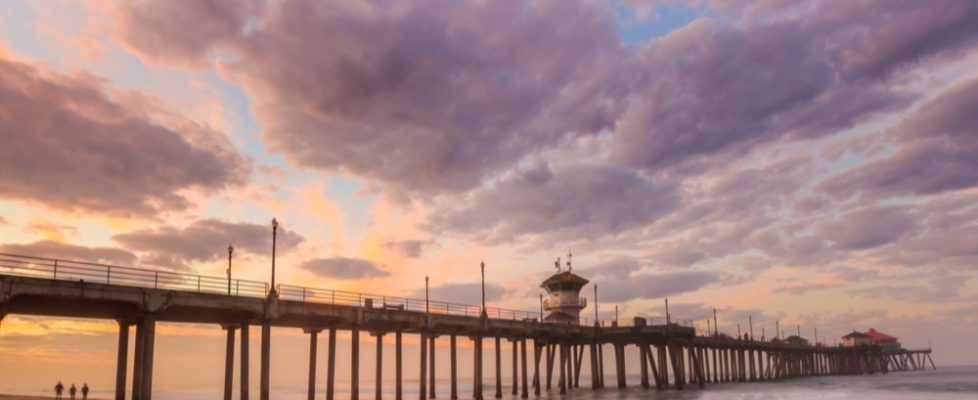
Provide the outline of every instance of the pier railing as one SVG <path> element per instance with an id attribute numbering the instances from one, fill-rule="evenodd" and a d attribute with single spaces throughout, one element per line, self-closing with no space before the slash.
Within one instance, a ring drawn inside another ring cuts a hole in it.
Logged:
<path id="1" fill-rule="evenodd" d="M 694 328 L 694 324 L 693 320 L 672 318 L 668 320 L 663 316 L 658 316 L 654 317 L 642 317 L 645 321 L 644 326 L 661 325 L 665 325 L 669 324 L 689 328 Z M 603 327 L 633 327 L 638 326 L 634 318 L 621 318 L 617 320 L 597 320 L 597 325 Z M 583 317 L 580 320 L 580 325 L 585 326 L 595 326 L 595 319 Z"/>
<path id="2" fill-rule="evenodd" d="M 219 294 L 229 294 L 229 278 L 180 273 L 168 271 L 152 270 L 78 261 L 0 253 L 0 274 L 41 278 L 69 281 L 80 281 L 96 283 Z M 231 279 L 230 284 L 230 294 L 235 296 L 258 297 L 265 297 L 269 286 L 263 282 L 238 279 Z"/>
<path id="3" fill-rule="evenodd" d="M 457 303 L 419 299 L 325 289 L 312 288 L 287 285 L 277 285 L 278 294 L 280 299 L 297 301 L 371 308 L 378 308 L 401 311 L 426 312 L 438 314 L 478 317 L 482 310 L 481 306 Z M 486 313 L 488 318 L 515 320 L 539 320 L 540 313 L 519 310 L 491 307 L 486 307 Z"/>

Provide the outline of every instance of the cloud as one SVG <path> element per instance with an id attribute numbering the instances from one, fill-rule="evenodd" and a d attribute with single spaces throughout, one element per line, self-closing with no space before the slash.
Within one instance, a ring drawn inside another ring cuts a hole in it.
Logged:
<path id="1" fill-rule="evenodd" d="M 236 253 L 243 252 L 254 255 L 270 255 L 272 246 L 271 227 L 265 224 L 241 223 L 234 223 L 213 219 L 201 219 L 183 227 L 165 226 L 114 235 L 113 239 L 129 248 L 146 254 L 144 260 L 149 263 L 175 267 L 187 267 L 190 263 L 213 261 L 227 257 L 227 245 L 233 245 Z M 276 245 L 279 252 L 291 250 L 305 240 L 301 235 L 280 226 L 277 233 Z"/>
<path id="2" fill-rule="evenodd" d="M 602 301 L 621 302 L 637 299 L 659 299 L 687 292 L 695 291 L 720 280 L 720 274 L 712 271 L 681 271 L 651 274 L 637 274 L 629 276 L 628 279 L 612 280 L 594 280 L 593 282 L 599 285 L 599 297 Z"/>
<path id="3" fill-rule="evenodd" d="M 409 258 L 420 258 L 425 247 L 427 247 L 430 243 L 426 241 L 418 240 L 401 240 L 399 241 L 388 241 L 384 243 L 385 247 Z"/>
<path id="4" fill-rule="evenodd" d="M 978 106 L 978 78 L 974 78 L 955 85 L 924 105 L 888 132 L 888 136 L 900 146 L 892 155 L 840 173 L 827 179 L 819 185 L 819 189 L 838 197 L 844 198 L 860 194 L 870 198 L 911 195 L 928 195 L 978 186 L 978 140 L 974 140 L 975 128 L 978 124 L 978 116 L 974 111 Z"/>
<path id="5" fill-rule="evenodd" d="M 705 20 L 698 20 L 649 45 L 639 55 L 627 110 L 619 121 L 613 139 L 614 158 L 633 167 L 654 170 L 682 165 L 723 165 L 711 159 L 719 156 L 723 160 L 742 155 L 759 144 L 781 139 L 801 139 L 824 136 L 852 126 L 882 112 L 908 104 L 908 94 L 871 80 L 844 79 L 825 51 L 826 45 L 821 29 L 796 21 L 780 21 L 742 26 L 719 25 Z"/>
<path id="6" fill-rule="evenodd" d="M 359 279 L 389 276 L 390 273 L 374 263 L 368 260 L 356 258 L 338 257 L 332 258 L 323 258 L 308 260 L 299 265 L 300 268 L 319 276 L 328 278 L 345 279 Z"/>
<path id="7" fill-rule="evenodd" d="M 429 229 L 445 232 L 471 235 L 490 242 L 508 242 L 532 235 L 554 238 L 598 237 L 617 234 L 646 225 L 675 208 L 679 202 L 678 188 L 672 184 L 648 180 L 627 169 L 598 165 L 570 165 L 552 171 L 548 165 L 540 165 L 518 173 L 490 188 L 476 192 L 468 202 L 461 203 L 432 217 Z"/>
<path id="8" fill-rule="evenodd" d="M 475 305 L 481 305 L 482 287 L 480 283 L 452 283 L 436 286 L 429 287 L 429 298 L 433 301 L 437 301 Z M 493 283 L 486 283 L 485 288 L 486 301 L 500 300 L 507 291 L 501 286 Z M 413 298 L 421 299 L 425 298 L 425 292 L 424 287 L 413 291 L 409 296 Z M 487 307 L 492 305 L 487 304 Z"/>
<path id="9" fill-rule="evenodd" d="M 0 245 L 0 252 L 13 254 L 47 258 L 56 258 L 77 261 L 112 264 L 122 266 L 133 266 L 137 260 L 137 256 L 127 250 L 111 247 L 90 247 L 80 246 L 48 240 L 44 240 L 26 244 L 6 244 Z"/>
<path id="10" fill-rule="evenodd" d="M 841 214 L 837 220 L 820 224 L 816 228 L 820 238 L 831 242 L 839 248 L 849 250 L 862 250 L 882 246 L 894 242 L 915 226 L 915 219 L 898 206 L 879 206 L 859 209 Z"/>
<path id="11" fill-rule="evenodd" d="M 147 60 L 200 64 L 216 53 L 228 54 L 219 64 L 224 75 L 254 93 L 254 111 L 262 125 L 262 138 L 270 149 L 296 165 L 330 171 L 349 171 L 393 191 L 412 193 L 456 192 L 474 188 L 488 175 L 507 169 L 525 155 L 565 138 L 596 133 L 613 126 L 623 88 L 611 82 L 622 51 L 609 20 L 608 9 L 588 2 L 455 2 L 432 8 L 421 3 L 389 4 L 286 0 L 259 7 L 229 7 L 226 2 L 209 2 L 189 8 L 175 1 L 128 2 L 117 11 L 121 39 Z"/>
<path id="12" fill-rule="evenodd" d="M 234 151 L 224 137 L 207 126 L 184 120 L 164 110 L 155 99 L 110 88 L 103 79 L 84 73 L 64 75 L 39 67 L 0 57 L 0 139 L 4 144 L 0 149 L 0 196 L 9 199 L 24 200 L 66 210 L 77 210 L 117 215 L 151 215 L 162 212 L 186 209 L 190 204 L 184 193 L 189 190 L 211 192 L 242 182 L 247 174 L 249 164 Z"/>

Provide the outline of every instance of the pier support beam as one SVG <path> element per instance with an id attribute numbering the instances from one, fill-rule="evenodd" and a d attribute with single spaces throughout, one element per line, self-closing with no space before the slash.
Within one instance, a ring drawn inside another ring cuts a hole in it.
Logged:
<path id="1" fill-rule="evenodd" d="M 457 381 L 457 339 L 456 334 L 452 333 L 450 337 L 450 400 L 458 400 Z"/>
<path id="2" fill-rule="evenodd" d="M 624 346 L 618 343 L 614 343 L 615 355 L 616 368 L 617 388 L 625 388 L 627 385 L 625 374 L 624 351 Z"/>
<path id="3" fill-rule="evenodd" d="M 141 364 L 137 367 L 141 369 L 141 386 L 139 391 L 141 400 L 151 400 L 152 396 L 152 387 L 155 333 L 155 315 L 147 315 L 143 317 L 142 324 L 145 332 L 143 336 L 143 342 L 142 346 L 143 350 Z"/>
<path id="4" fill-rule="evenodd" d="M 249 326 L 247 322 L 241 323 L 240 338 L 240 366 L 239 370 L 240 378 L 240 400 L 248 400 L 249 396 Z"/>
<path id="5" fill-rule="evenodd" d="M 135 326 L 136 327 L 134 348 L 134 354 L 133 369 L 131 394 L 132 400 L 140 400 L 142 397 L 141 387 L 142 388 L 142 371 L 145 337 L 145 329 L 141 320 L 137 319 Z"/>
<path id="6" fill-rule="evenodd" d="M 540 361 L 541 355 L 543 350 L 539 341 L 534 338 L 534 367 L 533 380 L 534 392 L 535 396 L 540 396 L 541 392 L 540 371 Z"/>
<path id="7" fill-rule="evenodd" d="M 436 335 L 430 335 L 429 338 L 429 386 L 428 390 L 429 394 L 429 399 L 436 399 L 436 356 L 435 352 L 436 348 Z"/>
<path id="8" fill-rule="evenodd" d="M 395 400 L 403 400 L 402 362 L 402 332 L 398 329 L 395 333 Z"/>
<path id="9" fill-rule="evenodd" d="M 420 335 L 420 339 L 419 376 L 419 400 L 426 400 L 427 392 L 427 339 L 426 335 L 423 331 Z"/>
<path id="10" fill-rule="evenodd" d="M 315 400 L 316 378 L 316 371 L 318 351 L 318 334 L 321 329 L 307 329 L 303 330 L 310 335 L 309 356 L 308 379 L 308 385 L 307 396 L 308 400 Z"/>
<path id="11" fill-rule="evenodd" d="M 270 400 L 269 394 L 270 382 L 270 344 L 271 328 L 270 321 L 266 319 L 262 324 L 261 351 L 260 382 L 260 400 Z"/>
<path id="12" fill-rule="evenodd" d="M 599 387 L 598 380 L 597 350 L 597 346 L 595 342 L 591 342 L 589 346 L 590 364 L 591 388 L 594 389 Z"/>
<path id="13" fill-rule="evenodd" d="M 375 400 L 382 400 L 383 367 L 383 339 L 384 333 L 380 332 L 376 332 L 376 344 L 375 379 Z"/>
<path id="14" fill-rule="evenodd" d="M 335 361 L 336 339 L 336 327 L 330 327 L 328 333 L 328 342 L 327 371 L 327 377 L 326 400 L 334 400 L 335 382 Z"/>
<path id="15" fill-rule="evenodd" d="M 494 350 L 495 356 L 495 393 L 494 397 L 498 399 L 502 398 L 501 362 L 501 339 L 499 336 L 495 336 L 495 346 Z"/>
<path id="16" fill-rule="evenodd" d="M 521 363 L 522 377 L 521 381 L 522 385 L 521 396 L 522 399 L 528 398 L 527 359 L 526 354 L 526 338 L 522 338 L 519 342 L 520 342 L 521 352 Z"/>
<path id="17" fill-rule="evenodd" d="M 641 342 L 638 346 L 640 350 L 640 384 L 643 389 L 650 389 L 649 376 L 648 365 L 646 361 L 646 348 Z"/>
<path id="18" fill-rule="evenodd" d="M 350 396 L 351 400 L 358 400 L 359 398 L 359 341 L 359 327 L 355 325 L 351 330 L 351 390 Z"/>
<path id="19" fill-rule="evenodd" d="M 511 394 L 515 396 L 518 392 L 518 349 L 520 341 L 517 339 L 511 339 L 512 347 L 512 390 Z"/>
<path id="20" fill-rule="evenodd" d="M 119 320 L 118 323 L 119 327 L 116 374 L 115 400 L 125 400 L 126 382 L 128 355 L 129 321 Z"/>
<path id="21" fill-rule="evenodd" d="M 223 400 L 232 400 L 233 382 L 235 335 L 236 326 L 232 325 L 223 325 L 222 328 L 227 331 L 226 338 L 226 348 L 225 371 L 225 375 Z"/>
<path id="22" fill-rule="evenodd" d="M 559 343 L 559 356 L 560 360 L 559 371 L 559 394 L 566 394 L 567 390 L 567 377 L 565 373 L 566 369 L 566 365 L 568 361 L 567 352 L 567 345 L 563 343 Z"/>
<path id="23" fill-rule="evenodd" d="M 474 400 L 483 400 L 483 376 L 482 372 L 483 358 L 483 341 L 481 336 L 473 338 L 474 342 L 474 382 L 473 386 L 474 392 Z"/>

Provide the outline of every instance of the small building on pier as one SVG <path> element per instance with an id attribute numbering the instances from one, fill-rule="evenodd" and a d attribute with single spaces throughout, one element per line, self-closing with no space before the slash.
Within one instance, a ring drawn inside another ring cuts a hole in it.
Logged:
<path id="1" fill-rule="evenodd" d="M 854 331 L 842 337 L 843 340 L 842 347 L 855 347 L 872 345 L 873 343 L 872 337 L 868 335 L 854 330 Z"/>
<path id="2" fill-rule="evenodd" d="M 898 338 L 892 336 L 878 331 L 871 327 L 865 334 L 870 337 L 873 343 L 883 348 L 883 351 L 887 352 L 894 351 L 898 351 L 901 349 L 901 345 L 898 340 Z"/>
<path id="3" fill-rule="evenodd" d="M 792 335 L 783 340 L 785 341 L 784 342 L 790 345 L 808 345 L 809 341 L 808 340 L 797 335 Z"/>
<path id="4" fill-rule="evenodd" d="M 544 322 L 565 323 L 576 325 L 580 323 L 580 313 L 587 305 L 586 298 L 580 296 L 580 290 L 590 281 L 571 272 L 570 255 L 567 264 L 567 270 L 561 270 L 559 258 L 555 265 L 557 272 L 542 283 L 541 287 L 547 291 L 548 295 L 542 306 L 548 313 L 544 318 Z"/>

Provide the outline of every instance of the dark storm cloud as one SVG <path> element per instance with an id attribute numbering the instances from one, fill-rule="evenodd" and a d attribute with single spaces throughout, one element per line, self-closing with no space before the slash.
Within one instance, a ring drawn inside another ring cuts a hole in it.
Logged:
<path id="1" fill-rule="evenodd" d="M 61 209 L 87 211 L 118 215 L 151 215 L 162 211 L 186 209 L 188 201 L 180 192 L 189 189 L 212 191 L 243 181 L 248 166 L 231 148 L 224 137 L 205 126 L 186 121 L 172 121 L 176 117 L 148 114 L 158 109 L 154 100 L 134 93 L 112 90 L 99 78 L 87 74 L 63 75 L 38 67 L 0 57 L 0 171 L 0 197 L 39 203 Z"/>
<path id="2" fill-rule="evenodd" d="M 184 267 L 193 262 L 206 262 L 226 258 L 228 244 L 234 245 L 235 255 L 242 251 L 252 255 L 270 255 L 272 246 L 271 227 L 265 224 L 241 223 L 233 223 L 212 219 L 196 220 L 185 227 L 164 226 L 114 235 L 113 239 L 130 249 L 146 253 L 144 261 L 148 263 L 176 267 Z M 280 226 L 277 233 L 277 252 L 287 251 L 294 248 L 305 239 L 301 236 Z"/>
<path id="3" fill-rule="evenodd" d="M 549 237 L 595 237 L 615 234 L 647 225 L 658 217 L 674 209 L 679 203 L 678 187 L 672 184 L 650 181 L 627 169 L 606 166 L 584 165 L 567 166 L 552 170 L 545 164 L 521 172 L 489 189 L 476 192 L 470 202 L 462 203 L 433 217 L 432 229 L 443 231 L 475 235 L 492 242 L 514 241 L 525 235 L 545 235 Z"/>
<path id="4" fill-rule="evenodd" d="M 376 264 L 368 260 L 356 258 L 338 257 L 307 260 L 299 265 L 300 268 L 322 277 L 326 278 L 345 279 L 358 279 L 389 276 L 390 272 L 386 271 Z"/>
<path id="5" fill-rule="evenodd" d="M 268 9 L 250 17 L 220 1 L 185 8 L 179 1 L 126 3 L 119 12 L 122 39 L 149 59 L 199 63 L 210 54 L 228 52 L 232 55 L 221 69 L 255 95 L 255 111 L 263 125 L 263 138 L 273 151 L 281 152 L 296 165 L 321 169 L 350 171 L 396 191 L 419 192 L 457 191 L 477 187 L 484 176 L 507 168 L 526 154 L 570 136 L 596 133 L 613 125 L 623 88 L 611 82 L 621 50 L 606 9 L 589 3 L 500 1 L 443 3 L 437 7 L 412 2 L 397 4 L 287 0 L 248 10 Z"/>
<path id="6" fill-rule="evenodd" d="M 861 193 L 871 197 L 933 194 L 978 186 L 978 138 L 978 114 L 974 110 L 978 109 L 978 79 L 972 79 L 957 84 L 924 105 L 890 131 L 887 135 L 898 143 L 898 148 L 892 155 L 846 171 L 828 179 L 820 185 L 820 189 L 840 197 L 847 197 Z"/>
<path id="7" fill-rule="evenodd" d="M 111 264 L 122 266 L 133 266 L 137 260 L 136 255 L 126 250 L 112 247 L 87 247 L 74 245 L 48 240 L 44 240 L 26 244 L 6 244 L 0 245 L 0 252 L 5 253 L 46 258 L 54 258 L 78 261 Z"/>

